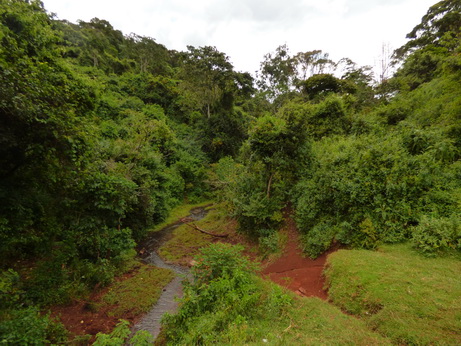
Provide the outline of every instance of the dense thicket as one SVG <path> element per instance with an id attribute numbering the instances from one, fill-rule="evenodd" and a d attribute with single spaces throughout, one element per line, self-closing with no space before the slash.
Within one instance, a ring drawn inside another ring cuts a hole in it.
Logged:
<path id="1" fill-rule="evenodd" d="M 333 240 L 359 247 L 374 248 L 381 242 L 397 242 L 412 238 L 416 246 L 426 252 L 434 252 L 461 249 L 461 231 L 459 227 L 460 185 L 460 93 L 459 54 L 460 50 L 459 1 L 441 1 L 429 9 L 428 13 L 408 36 L 411 40 L 395 53 L 401 64 L 393 79 L 385 82 L 392 95 L 389 100 L 368 111 L 350 114 L 348 127 L 345 132 L 319 139 L 313 145 L 314 166 L 301 180 L 294 190 L 298 226 L 304 231 L 304 247 L 310 255 L 315 256 L 329 247 Z"/>
<path id="2" fill-rule="evenodd" d="M 400 67 L 392 78 L 374 85 L 371 68 L 358 66 L 347 58 L 334 62 L 320 49 L 292 55 L 285 44 L 265 56 L 256 80 L 248 73 L 235 71 L 227 56 L 213 47 L 190 47 L 184 52 L 171 51 L 148 36 L 125 35 L 100 18 L 75 24 L 50 18 L 39 1 L 3 0 L 0 5 L 0 241 L 2 318 L 12 322 L 16 313 L 38 319 L 31 305 L 61 302 L 95 284 L 107 284 L 134 254 L 134 245 L 144 237 L 149 227 L 163 220 L 174 204 L 212 196 L 228 201 L 231 213 L 238 219 L 241 231 L 260 239 L 262 245 L 273 249 L 284 207 L 292 205 L 307 254 L 317 256 L 334 242 L 371 249 L 381 242 L 411 241 L 425 252 L 461 250 L 460 206 L 461 198 L 461 103 L 460 16 L 459 1 L 443 0 L 433 6 L 409 35 L 409 42 L 394 54 Z M 41 337 L 46 338 L 47 323 L 41 325 Z M 19 301 L 24 308 L 15 311 Z"/>
<path id="3" fill-rule="evenodd" d="M 274 53 L 266 55 L 261 67 L 258 84 L 271 105 L 267 110 L 272 113 L 259 117 L 250 128 L 248 140 L 243 145 L 239 159 L 243 166 L 232 166 L 228 160 L 221 162 L 216 169 L 217 175 L 224 175 L 224 196 L 233 201 L 233 208 L 243 230 L 259 237 L 271 236 L 281 218 L 281 209 L 292 201 L 305 252 L 314 258 L 336 242 L 356 247 L 375 248 L 379 243 L 412 240 L 415 246 L 428 253 L 461 250 L 461 230 L 459 226 L 460 198 L 460 79 L 460 50 L 459 1 L 441 1 L 432 7 L 408 36 L 409 42 L 394 53 L 395 63 L 401 65 L 392 78 L 373 85 L 369 68 L 357 66 L 347 58 L 335 63 L 320 51 L 290 55 L 287 46 L 280 46 Z"/>
<path id="4" fill-rule="evenodd" d="M 71 23 L 54 19 L 48 15 L 39 1 L 8 0 L 0 2 L 0 112 L 0 227 L 1 297 L 2 319 L 14 321 L 16 316 L 13 308 L 38 303 L 47 304 L 66 301 L 71 296 L 97 284 L 107 284 L 134 254 L 134 247 L 151 226 L 163 220 L 171 208 L 185 199 L 192 201 L 208 197 L 209 189 L 205 181 L 207 164 L 227 155 L 235 155 L 246 136 L 247 113 L 240 107 L 253 92 L 251 75 L 234 71 L 226 55 L 211 47 L 191 48 L 186 52 L 170 51 L 150 37 L 125 36 L 106 21 L 95 18 L 88 22 Z M 18 326 L 2 324 L 6 342 L 28 342 L 13 332 Z M 34 310 L 20 310 L 21 320 L 39 318 Z M 46 337 L 48 323 L 39 323 L 42 327 L 37 342 Z"/>

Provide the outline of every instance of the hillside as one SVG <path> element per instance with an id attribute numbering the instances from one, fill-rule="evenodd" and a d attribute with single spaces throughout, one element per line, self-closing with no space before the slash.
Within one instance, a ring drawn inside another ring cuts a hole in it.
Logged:
<path id="1" fill-rule="evenodd" d="M 244 239 L 258 245 L 259 256 L 270 257 L 285 244 L 281 230 L 285 209 L 291 209 L 299 232 L 299 246 L 310 258 L 316 258 L 332 247 L 375 250 L 386 244 L 405 244 L 428 258 L 449 257 L 458 264 L 461 248 L 461 5 L 458 0 L 443 0 L 432 6 L 407 37 L 407 42 L 392 55 L 397 69 L 393 77 L 376 82 L 370 67 L 359 66 L 349 59 L 333 61 L 321 50 L 291 53 L 285 44 L 263 58 L 257 77 L 235 70 L 227 55 L 210 46 L 190 47 L 182 52 L 169 49 L 149 36 L 125 35 L 102 18 L 74 23 L 50 17 L 40 1 L 4 0 L 0 2 L 0 312 L 0 341 L 13 344 L 63 343 L 67 333 L 47 315 L 49 307 L 68 304 L 112 283 L 117 277 L 133 269 L 139 245 L 153 229 L 165 221 L 176 206 L 213 200 L 222 203 Z M 246 340 L 238 328 L 221 340 Z M 254 290 L 265 285 L 250 280 L 237 288 Z M 364 331 L 364 342 L 380 336 Z M 331 300 L 343 308 L 349 304 L 332 296 Z M 171 334 L 172 341 L 192 336 Z M 401 336 L 384 335 L 399 343 Z M 172 317 L 165 325 L 179 323 Z M 266 305 L 262 296 L 254 300 Z"/>

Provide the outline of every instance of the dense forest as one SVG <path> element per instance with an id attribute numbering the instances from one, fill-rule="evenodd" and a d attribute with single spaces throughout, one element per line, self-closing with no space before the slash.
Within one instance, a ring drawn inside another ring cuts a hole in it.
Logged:
<path id="1" fill-rule="evenodd" d="M 285 44 L 263 57 L 257 76 L 235 70 L 228 56 L 214 47 L 188 47 L 186 52 L 170 50 L 150 37 L 123 34 L 103 18 L 75 23 L 54 19 L 37 0 L 1 0 L 0 9 L 0 333 L 21 341 L 16 333 L 27 326 L 37 330 L 33 340 L 52 340 L 57 328 L 46 315 L 36 313 L 52 304 L 65 303 L 97 286 L 108 285 L 136 254 L 135 246 L 180 203 L 208 200 L 224 201 L 229 214 L 238 221 L 239 231 L 267 248 L 276 247 L 283 209 L 289 208 L 295 217 L 306 255 L 315 258 L 335 244 L 355 248 L 373 249 L 382 244 L 407 242 L 428 256 L 460 253 L 461 249 L 461 1 L 443 0 L 434 5 L 407 36 L 407 43 L 394 52 L 391 62 L 397 72 L 387 78 L 375 78 L 371 67 L 359 66 L 348 58 L 333 61 L 320 49 L 293 54 Z"/>

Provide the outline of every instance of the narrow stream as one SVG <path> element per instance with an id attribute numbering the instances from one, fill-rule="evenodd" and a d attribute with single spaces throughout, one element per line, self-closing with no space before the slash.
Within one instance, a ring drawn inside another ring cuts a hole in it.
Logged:
<path id="1" fill-rule="evenodd" d="M 156 267 L 169 269 L 175 272 L 176 276 L 164 289 L 158 301 L 148 313 L 136 324 L 132 327 L 132 331 L 136 332 L 141 330 L 145 330 L 149 332 L 156 338 L 160 332 L 161 323 L 160 322 L 163 315 L 167 312 L 176 312 L 178 304 L 174 298 L 182 296 L 182 287 L 181 282 L 184 276 L 188 276 L 189 268 L 184 266 L 168 264 L 162 260 L 156 251 L 172 236 L 172 231 L 184 223 L 180 221 L 176 223 L 168 226 L 157 232 L 153 233 L 146 239 L 142 245 L 144 250 L 143 261 L 156 266 Z M 190 209 L 190 213 L 187 217 L 196 221 L 201 219 L 209 212 L 203 207 Z"/>

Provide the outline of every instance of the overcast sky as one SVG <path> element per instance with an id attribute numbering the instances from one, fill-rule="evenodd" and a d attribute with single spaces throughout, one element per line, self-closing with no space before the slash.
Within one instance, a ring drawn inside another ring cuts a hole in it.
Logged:
<path id="1" fill-rule="evenodd" d="M 132 0 L 128 1 L 106 0 L 43 0 L 47 11 L 55 13 L 59 19 L 66 19 L 72 22 L 79 20 L 87 21 L 95 17 L 107 20 L 117 29 L 126 34 L 135 33 L 139 35 L 152 37 L 169 49 L 186 50 L 186 45 L 201 46 L 216 46 L 218 50 L 228 55 L 236 70 L 241 71 L 255 72 L 266 53 L 274 51 L 279 45 L 287 44 L 292 54 L 319 49 L 330 54 L 332 60 L 338 60 L 346 56 L 361 65 L 377 65 L 384 43 L 394 49 L 405 43 L 405 36 L 421 19 L 431 5 L 435 4 L 439 0 Z"/>

